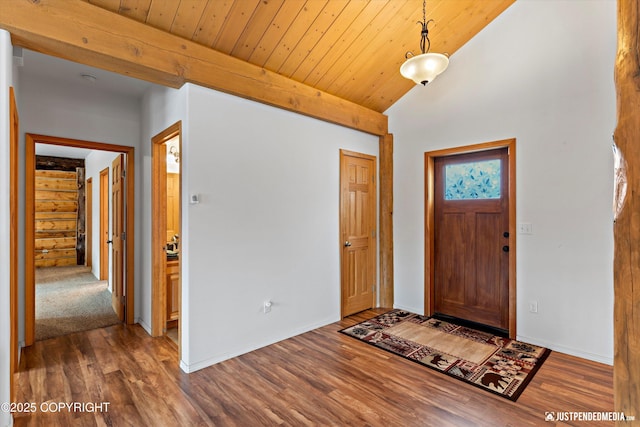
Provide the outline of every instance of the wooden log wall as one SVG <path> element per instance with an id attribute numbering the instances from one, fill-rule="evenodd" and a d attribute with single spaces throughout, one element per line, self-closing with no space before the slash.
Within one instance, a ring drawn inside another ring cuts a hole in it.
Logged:
<path id="1" fill-rule="evenodd" d="M 615 64 L 615 79 L 617 99 L 617 126 L 614 133 L 614 139 L 620 154 L 618 169 L 616 173 L 615 202 L 616 207 L 614 228 L 614 397 L 615 411 L 635 417 L 634 421 L 621 420 L 616 422 L 616 426 L 640 426 L 640 243 L 640 116 L 638 112 L 640 105 L 640 6 L 640 0 L 618 0 L 617 9 L 618 36 L 617 54 Z"/>
<path id="2" fill-rule="evenodd" d="M 78 167 L 76 170 L 76 180 L 78 203 L 76 233 L 76 265 L 85 265 L 86 239 L 86 199 L 85 176 L 85 171 L 84 167 Z"/>
<path id="3" fill-rule="evenodd" d="M 76 245 L 78 207 L 77 172 L 47 170 L 36 170 L 35 193 L 35 267 L 69 266 L 77 264 Z"/>

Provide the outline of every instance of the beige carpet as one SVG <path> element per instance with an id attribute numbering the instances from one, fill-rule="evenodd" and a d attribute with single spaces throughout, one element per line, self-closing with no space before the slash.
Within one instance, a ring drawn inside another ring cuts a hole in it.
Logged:
<path id="1" fill-rule="evenodd" d="M 82 266 L 52 267 L 36 269 L 36 311 L 35 334 L 38 341 L 72 333 L 109 326 L 119 323 L 119 319 L 111 307 L 111 294 L 108 290 L 106 281 L 99 281 L 91 273 L 89 268 Z"/>

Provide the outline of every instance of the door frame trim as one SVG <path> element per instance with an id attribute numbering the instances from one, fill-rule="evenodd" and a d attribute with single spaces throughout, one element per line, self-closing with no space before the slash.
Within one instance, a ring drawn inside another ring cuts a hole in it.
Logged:
<path id="1" fill-rule="evenodd" d="M 182 153 L 182 122 L 178 121 L 161 132 L 151 138 L 152 161 L 151 182 L 151 205 L 152 211 L 157 213 L 164 212 L 164 215 L 159 214 L 152 215 L 152 242 L 152 299 L 151 336 L 163 336 L 166 323 L 166 291 L 165 287 L 166 279 L 166 253 L 161 249 L 166 243 L 167 180 L 166 175 L 166 142 L 178 136 L 179 152 Z M 178 288 L 180 312 L 180 320 L 183 312 L 181 304 L 182 274 L 180 274 Z M 180 203 L 180 231 L 178 235 L 182 236 L 182 203 Z M 182 162 L 180 162 L 180 176 L 179 185 L 181 194 L 182 188 Z M 181 335 L 182 322 L 178 321 L 178 326 L 179 342 Z M 178 344 L 179 354 L 182 347 Z"/>
<path id="2" fill-rule="evenodd" d="M 32 345 L 35 341 L 35 262 L 34 258 L 35 246 L 35 167 L 36 160 L 35 144 L 38 143 L 121 153 L 125 154 L 127 175 L 126 184 L 126 251 L 126 295 L 125 322 L 130 325 L 135 323 L 134 303 L 135 277 L 135 219 L 134 215 L 135 199 L 135 166 L 134 147 L 34 134 L 25 133 L 25 148 L 26 152 L 25 165 L 25 307 L 25 346 Z"/>
<path id="3" fill-rule="evenodd" d="M 379 177 L 377 156 L 340 149 L 339 180 L 340 189 L 339 202 L 339 248 L 340 258 L 340 317 L 345 318 L 344 301 L 344 287 L 343 272 L 344 274 L 343 262 L 344 229 L 343 218 L 346 216 L 344 212 L 345 207 L 344 198 L 345 189 L 342 188 L 342 173 L 345 160 L 345 157 L 352 157 L 370 160 L 373 162 L 373 170 L 374 174 L 373 185 L 373 202 L 370 208 L 374 217 L 373 226 L 374 237 L 372 239 L 372 248 L 373 267 L 372 276 L 374 279 L 374 288 L 372 298 L 372 307 L 377 307 L 378 303 L 378 295 L 380 291 L 380 285 L 378 279 L 378 256 L 377 252 L 378 248 L 378 198 L 377 189 Z"/>
<path id="4" fill-rule="evenodd" d="M 424 153 L 425 169 L 425 234 L 424 297 L 424 314 L 429 316 L 434 314 L 435 298 L 435 279 L 434 275 L 435 259 L 435 230 L 434 169 L 434 158 L 504 148 L 508 148 L 509 175 L 508 179 L 509 203 L 509 259 L 508 263 L 509 277 L 508 287 L 509 291 L 509 335 L 512 339 L 516 337 L 516 246 L 516 138 L 502 140 L 427 152 Z"/>

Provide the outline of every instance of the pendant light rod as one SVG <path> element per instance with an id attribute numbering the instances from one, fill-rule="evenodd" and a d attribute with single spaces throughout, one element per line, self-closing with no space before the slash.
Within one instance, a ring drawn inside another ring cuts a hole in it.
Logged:
<path id="1" fill-rule="evenodd" d="M 432 19 L 428 21 L 426 19 L 426 0 L 423 0 L 423 20 L 417 22 L 422 26 L 421 35 L 421 41 L 420 43 L 421 51 L 423 54 L 428 52 L 430 48 L 430 41 L 428 37 L 428 24 L 434 20 Z M 426 44 L 426 50 L 424 49 Z"/>

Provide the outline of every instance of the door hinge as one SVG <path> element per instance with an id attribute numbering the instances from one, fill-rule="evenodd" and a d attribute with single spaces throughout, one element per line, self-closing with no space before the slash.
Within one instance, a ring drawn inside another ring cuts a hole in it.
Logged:
<path id="1" fill-rule="evenodd" d="M 126 240 L 126 232 L 122 232 L 121 235 L 121 240 L 124 241 Z"/>
<path id="2" fill-rule="evenodd" d="M 126 300 L 124 295 L 121 295 L 120 298 L 120 303 L 124 305 L 126 301 Z"/>
<path id="3" fill-rule="evenodd" d="M 121 176 L 122 178 L 126 178 L 126 170 L 124 169 L 122 169 Z"/>

